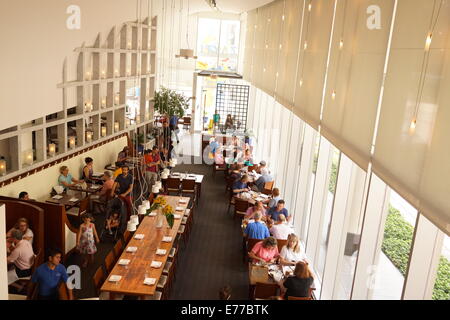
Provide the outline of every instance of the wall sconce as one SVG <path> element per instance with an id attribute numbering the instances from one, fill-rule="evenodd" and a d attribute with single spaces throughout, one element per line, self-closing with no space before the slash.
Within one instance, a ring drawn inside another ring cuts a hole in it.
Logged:
<path id="1" fill-rule="evenodd" d="M 86 142 L 88 143 L 92 142 L 92 132 L 88 131 L 86 133 Z"/>
<path id="2" fill-rule="evenodd" d="M 115 104 L 118 105 L 119 105 L 120 95 L 118 94 L 116 94 L 115 99 Z"/>
<path id="3" fill-rule="evenodd" d="M 87 71 L 86 74 L 86 80 L 91 80 L 91 76 L 92 76 L 90 71 Z"/>
<path id="4" fill-rule="evenodd" d="M 86 104 L 85 102 L 85 111 L 88 112 L 92 112 L 93 108 L 93 104 L 91 102 L 87 102 Z"/>
<path id="5" fill-rule="evenodd" d="M 24 153 L 24 163 L 27 165 L 32 165 L 33 163 L 33 150 L 29 150 Z"/>
<path id="6" fill-rule="evenodd" d="M 104 126 L 102 126 L 101 129 L 101 136 L 104 137 L 105 137 L 107 132 L 107 128 Z"/>
<path id="7" fill-rule="evenodd" d="M 103 98 L 102 99 L 101 104 L 102 108 L 105 108 L 106 106 L 106 97 L 105 97 Z"/>
<path id="8" fill-rule="evenodd" d="M 339 44 L 339 48 L 342 49 L 344 45 L 344 43 L 342 39 L 341 39 Z"/>
<path id="9" fill-rule="evenodd" d="M 114 73 L 117 78 L 119 76 L 119 72 L 118 69 L 115 69 Z"/>
<path id="10" fill-rule="evenodd" d="M 0 160 L 0 175 L 4 176 L 5 174 L 6 176 L 6 170 L 7 164 L 5 159 L 3 158 L 5 157 L 1 157 Z"/>
<path id="11" fill-rule="evenodd" d="M 114 131 L 117 132 L 119 131 L 119 123 L 117 120 L 114 124 Z"/>
<path id="12" fill-rule="evenodd" d="M 332 100 L 335 100 L 336 96 L 336 92 L 335 89 L 332 93 L 331 98 L 332 96 Z"/>
<path id="13" fill-rule="evenodd" d="M 128 42 L 127 47 L 129 49 L 131 49 L 132 43 L 130 42 Z"/>
<path id="14" fill-rule="evenodd" d="M 75 142 L 75 137 L 71 136 L 73 137 L 69 137 L 69 147 L 70 149 L 74 149 L 75 148 L 75 144 L 76 140 Z"/>
<path id="15" fill-rule="evenodd" d="M 103 79 L 107 78 L 106 77 L 106 73 L 105 70 L 102 70 L 101 74 Z"/>
<path id="16" fill-rule="evenodd" d="M 56 145 L 54 143 L 50 143 L 48 147 L 48 150 L 49 156 L 53 157 L 54 155 L 55 157 L 56 149 Z"/>

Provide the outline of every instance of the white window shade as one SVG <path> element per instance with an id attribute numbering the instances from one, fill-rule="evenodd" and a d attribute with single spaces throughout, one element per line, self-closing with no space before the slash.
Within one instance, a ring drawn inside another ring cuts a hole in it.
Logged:
<path id="1" fill-rule="evenodd" d="M 322 102 L 322 96 L 326 71 L 329 48 L 335 3 L 335 1 L 313 1 L 311 9 L 305 16 L 304 28 L 304 33 L 302 40 L 301 50 L 304 51 L 299 65 L 298 74 L 298 79 L 302 79 L 302 85 L 297 80 L 297 86 L 294 112 L 314 128 L 317 129 L 320 121 L 320 114 Z"/>
<path id="2" fill-rule="evenodd" d="M 379 97 L 382 84 L 385 63 L 394 6 L 394 2 L 381 0 L 373 1 L 352 1 L 338 2 L 334 28 L 334 32 L 324 104 L 322 125 L 322 134 L 362 168 L 367 168 L 370 160 L 370 154 L 376 119 Z M 381 7 L 381 29 L 369 30 L 366 25 L 367 13 L 367 7 L 372 4 Z"/>
<path id="3" fill-rule="evenodd" d="M 450 77 L 449 38 L 450 4 L 444 1 L 433 35 L 429 56 L 425 50 L 425 41 L 436 19 L 440 1 L 425 1 L 413 0 L 399 2 L 394 32 L 388 72 L 386 81 L 373 163 L 373 171 L 434 223 L 448 233 L 450 218 L 450 199 L 448 193 L 450 189 L 450 153 L 448 145 L 450 130 L 448 126 L 450 97 L 449 93 Z M 417 121 L 415 131 L 411 132 L 411 123 L 415 117 Z"/>
<path id="4" fill-rule="evenodd" d="M 279 54 L 280 35 L 282 31 L 284 21 L 281 19 L 284 11 L 284 1 L 278 1 L 269 6 L 269 14 L 266 23 L 267 24 L 266 29 L 265 42 L 263 72 L 262 85 L 262 89 L 271 95 L 274 95 L 276 84 L 276 78 Z"/>
<path id="5" fill-rule="evenodd" d="M 255 31 L 255 45 L 253 61 L 253 69 L 252 74 L 253 84 L 257 87 L 262 89 L 264 86 L 264 78 L 265 74 L 264 69 L 264 56 L 266 48 L 265 47 L 265 39 L 268 25 L 267 22 L 270 12 L 269 6 L 265 6 L 257 10 L 258 13 L 257 18 L 257 27 Z"/>
<path id="6" fill-rule="evenodd" d="M 246 39 L 245 43 L 244 64 L 244 73 L 243 75 L 245 80 L 251 82 L 252 80 L 252 71 L 254 54 L 254 43 L 256 31 L 255 27 L 257 22 L 257 9 L 252 11 L 248 12 L 247 18 Z"/>
<path id="7" fill-rule="evenodd" d="M 278 78 L 276 92 L 276 98 L 280 103 L 289 108 L 293 105 L 295 88 L 298 81 L 297 77 L 297 64 L 299 56 L 299 44 L 303 21 L 303 15 L 304 1 L 296 0 L 286 0 L 284 14 L 284 26 L 281 35 L 280 44 L 281 46 L 278 65 Z"/>

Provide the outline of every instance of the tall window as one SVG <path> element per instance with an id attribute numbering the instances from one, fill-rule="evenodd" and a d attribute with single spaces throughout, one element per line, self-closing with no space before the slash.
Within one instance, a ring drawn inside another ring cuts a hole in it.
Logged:
<path id="1" fill-rule="evenodd" d="M 197 53 L 198 57 L 197 62 L 197 69 L 206 70 L 237 71 L 239 51 L 240 21 L 236 20 L 223 20 L 204 18 L 200 18 L 198 24 L 198 30 Z"/>

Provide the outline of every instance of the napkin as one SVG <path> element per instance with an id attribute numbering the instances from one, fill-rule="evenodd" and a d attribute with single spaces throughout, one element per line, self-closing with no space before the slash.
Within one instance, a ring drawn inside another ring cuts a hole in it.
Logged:
<path id="1" fill-rule="evenodd" d="M 78 201 L 78 198 L 74 197 L 70 199 L 69 202 L 74 202 Z"/>
<path id="2" fill-rule="evenodd" d="M 120 259 L 119 261 L 119 265 L 128 265 L 130 262 L 130 260 L 128 259 Z"/>
<path id="3" fill-rule="evenodd" d="M 160 261 L 152 261 L 151 266 L 151 267 L 156 268 L 160 268 L 162 266 L 162 262 Z"/>
<path id="4" fill-rule="evenodd" d="M 97 185 L 92 185 L 91 188 L 95 190 L 96 190 L 102 187 L 103 186 Z"/>
<path id="5" fill-rule="evenodd" d="M 159 255 L 165 255 L 167 251 L 168 250 L 162 249 L 157 249 L 156 254 Z"/>
<path id="6" fill-rule="evenodd" d="M 181 199 L 179 201 L 180 204 L 186 204 L 188 201 L 189 200 Z"/>
<path id="7" fill-rule="evenodd" d="M 165 242 L 171 242 L 172 241 L 172 237 L 168 236 L 164 236 L 166 237 L 163 237 L 162 241 Z"/>
<path id="8" fill-rule="evenodd" d="M 63 198 L 63 196 L 57 195 L 53 196 L 52 199 L 54 199 L 58 200 Z"/>
<path id="9" fill-rule="evenodd" d="M 136 234 L 134 237 L 134 239 L 141 240 L 143 239 L 145 235 L 143 234 Z"/>
<path id="10" fill-rule="evenodd" d="M 182 207 L 176 207 L 176 211 L 183 211 L 186 210 Z"/>
<path id="11" fill-rule="evenodd" d="M 147 285 L 154 285 L 156 282 L 156 278 L 145 278 L 144 280 L 144 284 Z"/>
<path id="12" fill-rule="evenodd" d="M 126 250 L 126 252 L 136 252 L 137 251 L 137 247 L 128 247 Z"/>
<path id="13" fill-rule="evenodd" d="M 152 217 L 157 215 L 157 213 L 153 211 L 153 212 L 150 213 L 149 216 L 153 216 Z"/>
<path id="14" fill-rule="evenodd" d="M 118 275 L 112 275 L 109 277 L 109 281 L 112 282 L 117 282 L 121 280 L 122 276 Z"/>
<path id="15" fill-rule="evenodd" d="M 181 215 L 175 214 L 174 217 L 174 219 L 181 219 Z"/>

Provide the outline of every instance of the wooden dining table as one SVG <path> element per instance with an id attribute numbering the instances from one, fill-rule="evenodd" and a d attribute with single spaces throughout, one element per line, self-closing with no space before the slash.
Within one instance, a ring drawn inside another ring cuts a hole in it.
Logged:
<path id="1" fill-rule="evenodd" d="M 180 178 L 180 180 L 185 179 L 183 178 L 190 179 L 195 179 L 195 183 L 197 187 L 198 198 L 202 197 L 201 196 L 201 189 L 202 183 L 204 179 L 204 175 L 188 173 L 186 178 L 185 175 L 187 174 L 177 172 L 173 172 L 170 176 L 172 178 Z"/>
<path id="2" fill-rule="evenodd" d="M 45 202 L 56 204 L 64 205 L 66 209 L 67 210 L 78 205 L 83 198 L 86 196 L 82 194 L 84 193 L 80 191 L 76 191 L 70 190 L 72 191 L 68 194 L 67 192 L 63 192 L 62 194 L 58 195 L 63 197 L 60 199 L 54 199 L 53 196 L 47 199 Z M 71 201 L 72 199 L 76 199 L 76 201 Z"/>
<path id="3" fill-rule="evenodd" d="M 83 186 L 79 185 L 69 187 L 67 188 L 74 191 L 78 191 L 93 194 L 100 192 L 102 188 L 102 186 L 97 184 L 87 183 L 85 189 Z"/>
<path id="4" fill-rule="evenodd" d="M 112 300 L 116 294 L 138 296 L 141 298 L 154 295 L 165 264 L 167 261 L 169 253 L 173 245 L 184 214 L 184 210 L 188 207 L 189 197 L 165 196 L 159 196 L 165 198 L 168 205 L 172 206 L 175 211 L 177 207 L 183 207 L 183 212 L 177 211 L 174 214 L 181 215 L 181 219 L 175 219 L 173 227 L 169 229 L 165 218 L 162 228 L 156 228 L 157 216 L 152 217 L 148 216 L 143 219 L 131 240 L 127 245 L 102 287 L 100 291 L 109 293 Z M 144 284 L 144 278 L 156 278 L 155 285 L 148 285 Z M 112 275 L 118 275 L 122 277 L 119 281 L 115 282 L 108 281 Z M 152 261 L 161 261 L 161 267 L 157 268 L 151 267 Z M 122 259 L 126 259 L 131 260 L 127 266 L 123 266 L 118 263 Z M 137 247 L 136 253 L 130 253 L 125 250 L 129 247 Z M 165 255 L 156 255 L 157 248 L 166 250 Z M 137 234 L 143 234 L 144 238 L 140 240 L 134 239 Z M 171 242 L 165 242 L 162 241 L 165 236 L 171 237 Z M 179 203 L 182 199 L 187 203 Z"/>

